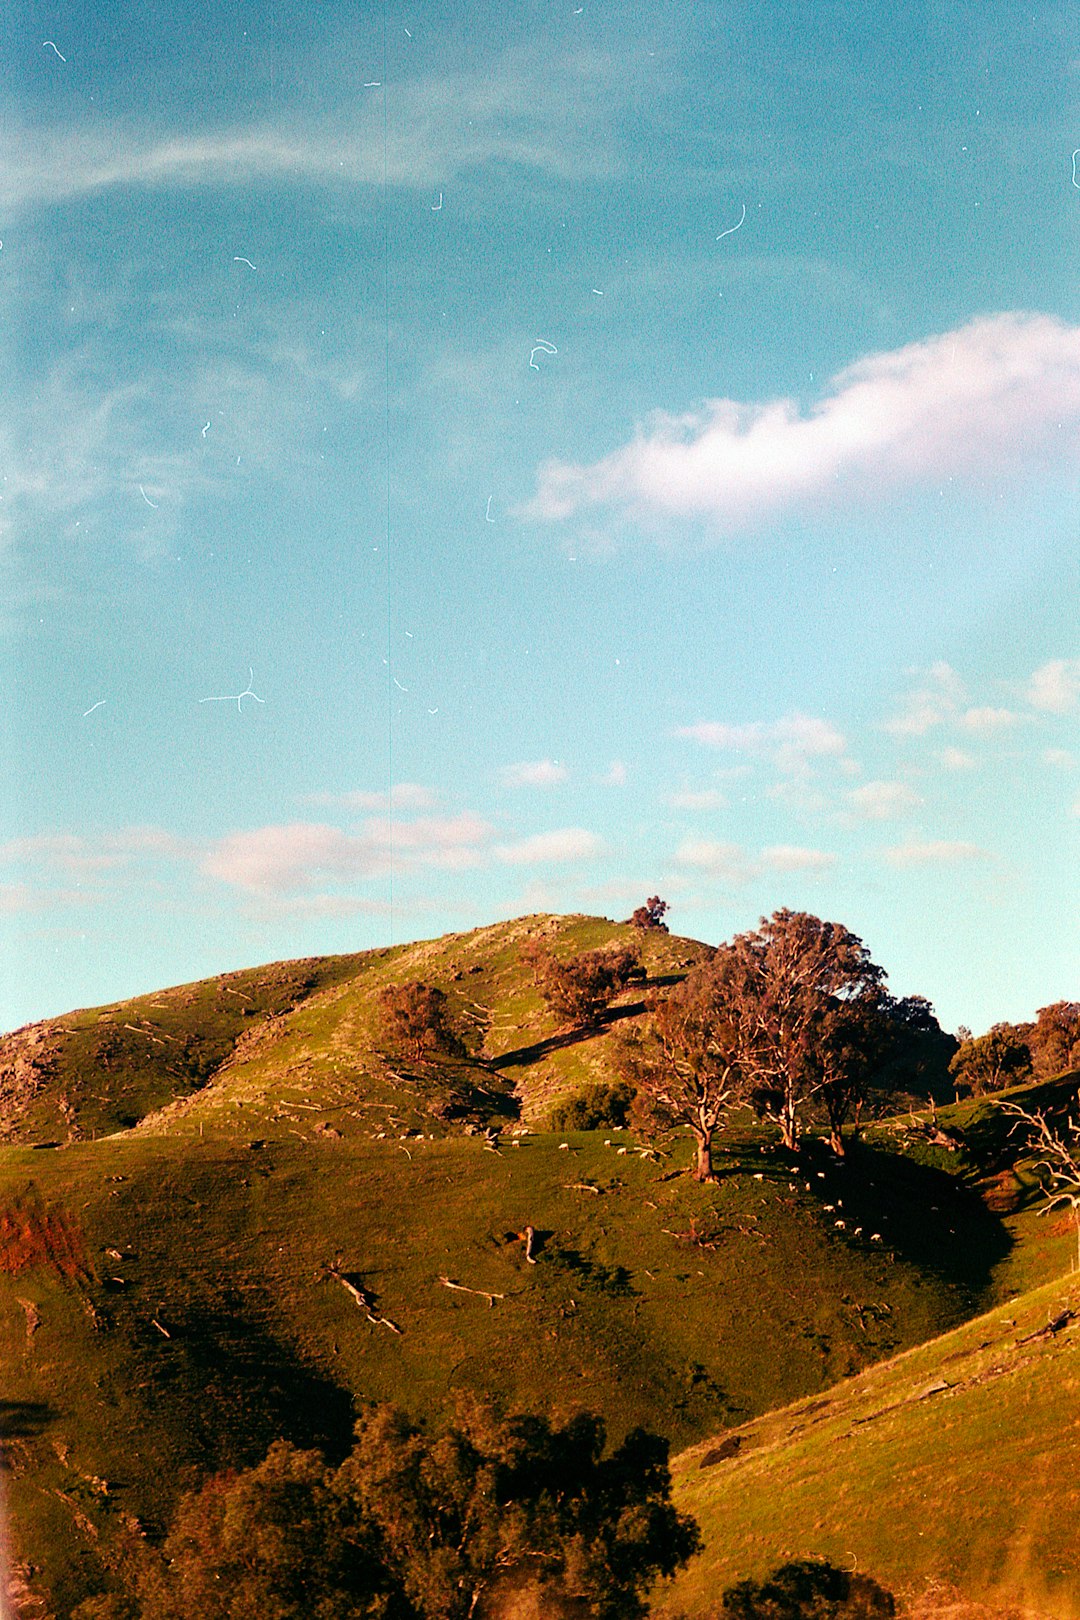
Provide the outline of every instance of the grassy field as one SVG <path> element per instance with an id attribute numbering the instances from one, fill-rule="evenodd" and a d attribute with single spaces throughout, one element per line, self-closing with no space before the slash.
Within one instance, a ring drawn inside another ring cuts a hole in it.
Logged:
<path id="1" fill-rule="evenodd" d="M 0 1176 L 0 1425 L 20 1557 L 59 1615 L 105 1584 L 126 1536 L 161 1533 L 181 1492 L 216 1468 L 256 1461 L 276 1435 L 342 1454 L 358 1402 L 383 1399 L 433 1418 L 457 1388 L 496 1392 L 511 1406 L 562 1416 L 583 1408 L 603 1412 L 613 1438 L 641 1423 L 684 1448 L 731 1432 L 740 1437 L 739 1469 L 776 1410 L 813 1398 L 915 1346 L 933 1367 L 938 1336 L 1068 1268 L 1076 1244 L 1070 1224 L 1044 1220 L 1017 1141 L 994 1104 L 966 1104 L 940 1115 L 964 1134 L 958 1154 L 921 1144 L 900 1126 L 879 1128 L 842 1164 L 811 1140 L 795 1162 L 751 1119 L 738 1120 L 724 1139 L 715 1186 L 690 1181 L 686 1138 L 647 1152 L 624 1130 L 555 1134 L 542 1128 L 556 1100 L 610 1075 L 612 1028 L 641 1011 L 643 987 L 632 987 L 610 1021 L 587 1031 L 562 1032 L 539 1000 L 519 956 L 528 937 L 568 952 L 627 940 L 630 930 L 595 919 L 538 917 L 395 950 L 264 968 L 54 1022 L 69 1045 L 36 1075 L 21 1113 L 8 1086 Z M 708 1495 L 737 1475 L 728 1466 L 703 1469 L 691 1451 L 680 1465 L 680 1488 L 709 1531 L 709 1552 L 681 1586 L 679 1601 L 696 1615 L 726 1569 L 748 1574 L 771 1561 L 762 1527 L 792 1495 L 791 1475 L 747 1487 L 733 1542 L 734 1507 Z M 468 1054 L 418 1068 L 381 1055 L 376 999 L 383 985 L 419 978 L 444 988 L 468 1038 Z M 683 973 L 705 948 L 661 933 L 641 938 L 651 985 Z M 142 1035 L 103 1066 L 95 1032 L 128 1026 Z M 177 1076 L 171 1046 L 218 1053 L 194 1079 Z M 818 1498 L 790 1514 L 790 1538 L 830 1522 Z M 468 1130 L 494 1118 L 502 1128 L 496 1151 Z M 364 1310 L 343 1282 L 365 1290 Z"/>

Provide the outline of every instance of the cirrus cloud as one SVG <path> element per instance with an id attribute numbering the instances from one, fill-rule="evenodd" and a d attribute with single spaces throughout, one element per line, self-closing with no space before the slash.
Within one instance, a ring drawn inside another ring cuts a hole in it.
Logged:
<path id="1" fill-rule="evenodd" d="M 629 443 L 589 466 L 551 460 L 539 470 L 537 490 L 525 513 L 546 522 L 567 519 L 589 507 L 623 508 L 635 515 L 706 519 L 720 534 L 737 532 L 809 503 L 837 503 L 859 493 L 870 498 L 885 488 L 971 474 L 987 475 L 1056 447 L 1075 447 L 1080 426 L 1080 329 L 1048 315 L 1006 312 L 976 319 L 961 328 L 863 358 L 834 377 L 827 395 L 805 415 L 790 397 L 753 405 L 725 398 L 707 400 L 699 410 L 679 415 L 657 412 Z"/>

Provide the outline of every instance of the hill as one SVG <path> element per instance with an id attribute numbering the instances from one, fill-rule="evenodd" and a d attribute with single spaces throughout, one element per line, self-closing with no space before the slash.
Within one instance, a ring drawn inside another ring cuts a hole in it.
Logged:
<path id="1" fill-rule="evenodd" d="M 512 1406 L 563 1416 L 581 1407 L 603 1412 L 613 1437 L 640 1423 L 684 1446 L 747 1423 L 951 1329 L 1015 1289 L 1053 1276 L 1071 1239 L 1047 1232 L 1011 1162 L 1017 1154 L 993 1106 L 967 1105 L 947 1116 L 966 1133 L 960 1154 L 929 1146 L 898 1122 L 840 1164 L 812 1141 L 795 1162 L 750 1118 L 727 1133 L 718 1184 L 700 1187 L 686 1176 L 687 1142 L 647 1150 L 616 1129 L 556 1135 L 542 1128 L 555 1100 L 611 1077 L 610 1031 L 641 1014 L 643 987 L 632 985 L 607 1017 L 586 1030 L 561 1031 L 538 999 L 520 953 L 531 938 L 568 952 L 627 941 L 630 930 L 598 919 L 534 917 L 417 945 L 257 969 L 76 1015 L 6 1038 L 7 1063 L 44 1045 L 51 1055 L 30 1084 L 4 1090 L 5 1147 L 0 1148 L 0 1421 L 21 1559 L 60 1615 L 108 1580 L 126 1537 L 161 1533 L 180 1492 L 213 1468 L 255 1461 L 278 1434 L 341 1454 L 358 1401 L 389 1400 L 420 1416 L 437 1414 L 457 1387 L 494 1391 Z M 462 1053 L 412 1066 L 381 1054 L 377 998 L 384 986 L 421 978 L 442 988 L 468 1036 Z M 658 932 L 642 936 L 648 985 L 673 980 L 707 949 Z M 176 1062 L 174 1047 L 206 1058 L 196 1074 Z M 478 1133 L 493 1118 L 503 1126 L 495 1145 Z"/>

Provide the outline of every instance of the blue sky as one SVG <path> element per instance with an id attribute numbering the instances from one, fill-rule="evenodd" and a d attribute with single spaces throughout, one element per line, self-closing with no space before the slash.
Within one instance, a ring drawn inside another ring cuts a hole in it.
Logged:
<path id="1" fill-rule="evenodd" d="M 694 4 L 245 6 L 23 4 L 4 35 L 0 209 L 0 1027 L 262 960 L 379 945 L 547 908 L 620 916 L 659 891 L 677 931 L 719 941 L 783 904 L 839 920 L 861 935 L 899 993 L 928 994 L 947 1026 L 988 1024 L 1079 993 L 1080 667 L 1077 445 L 1080 441 L 1080 47 L 1065 5 Z"/>

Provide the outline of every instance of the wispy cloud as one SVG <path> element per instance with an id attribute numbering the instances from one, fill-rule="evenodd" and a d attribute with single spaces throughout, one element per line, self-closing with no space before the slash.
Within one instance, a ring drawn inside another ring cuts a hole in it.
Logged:
<path id="1" fill-rule="evenodd" d="M 789 845 L 766 846 L 755 858 L 738 844 L 703 839 L 689 839 L 683 841 L 675 852 L 676 865 L 694 870 L 729 887 L 742 887 L 764 875 L 779 873 L 821 875 L 832 869 L 836 863 L 835 854 Z"/>
<path id="2" fill-rule="evenodd" d="M 353 790 L 337 794 L 326 792 L 303 795 L 300 802 L 318 807 L 371 812 L 391 809 L 408 811 L 432 808 L 436 802 L 436 795 L 431 789 L 416 783 L 399 783 L 392 786 L 389 791 Z"/>
<path id="3" fill-rule="evenodd" d="M 679 728 L 675 734 L 717 749 L 767 759 L 783 772 L 797 774 L 807 770 L 813 760 L 842 758 L 846 752 L 846 739 L 831 723 L 823 719 L 795 713 L 772 722 L 756 722 L 736 724 L 705 722 Z"/>
<path id="4" fill-rule="evenodd" d="M 684 415 L 657 413 L 630 443 L 590 466 L 551 461 L 542 468 L 528 515 L 541 520 L 564 520 L 590 507 L 621 508 L 634 514 L 706 519 L 719 533 L 740 532 L 790 509 L 879 497 L 882 489 L 975 473 L 984 478 L 1048 450 L 1072 453 L 1080 426 L 1080 329 L 1050 316 L 1007 312 L 974 320 L 960 329 L 864 358 L 835 376 L 826 397 L 806 415 L 792 398 L 753 404 L 717 398 Z"/>
<path id="5" fill-rule="evenodd" d="M 268 826 L 231 833 L 212 844 L 199 862 L 202 873 L 241 890 L 274 894 L 306 889 L 325 881 L 344 882 L 369 880 L 412 867 L 460 868 L 477 864 L 492 829 L 476 816 L 465 814 L 449 818 L 427 818 L 406 822 L 373 820 L 353 834 L 327 824 L 304 822 Z"/>
<path id="6" fill-rule="evenodd" d="M 896 736 L 915 737 L 922 736 L 935 727 L 955 718 L 967 701 L 967 689 L 957 672 L 946 661 L 938 661 L 929 668 L 916 687 L 904 700 L 899 713 L 885 723 L 884 729 Z"/>
<path id="7" fill-rule="evenodd" d="M 989 858 L 989 852 L 974 843 L 962 841 L 913 839 L 884 849 L 884 857 L 890 865 L 901 868 L 931 865 L 962 863 Z"/>
<path id="8" fill-rule="evenodd" d="M 1017 722 L 1018 716 L 1008 708 L 989 706 L 978 706 L 966 709 L 959 717 L 959 723 L 967 730 L 975 734 L 988 735 L 1009 728 Z"/>
<path id="9" fill-rule="evenodd" d="M 927 670 L 913 691 L 907 695 L 896 715 L 884 723 L 885 730 L 898 737 L 921 737 L 938 726 L 951 725 L 977 736 L 991 735 L 1013 726 L 1019 718 L 1015 711 L 1002 706 L 972 704 L 965 682 L 947 662 L 939 661 Z M 958 754 L 954 749 L 954 765 Z"/>
<path id="10" fill-rule="evenodd" d="M 851 791 L 848 795 L 848 801 L 856 818 L 868 821 L 878 821 L 894 819 L 906 815 L 921 805 L 923 801 L 919 794 L 906 783 L 895 781 L 871 781 Z"/>
<path id="11" fill-rule="evenodd" d="M 716 811 L 727 808 L 728 798 L 724 793 L 715 789 L 677 791 L 668 795 L 665 802 L 672 809 L 689 812 Z"/>
<path id="12" fill-rule="evenodd" d="M 0 864 L 87 879 L 102 872 L 127 867 L 141 861 L 160 859 L 181 859 L 191 857 L 194 846 L 164 829 L 151 826 L 134 826 L 93 835 L 81 835 L 59 832 L 45 833 L 9 840 L 0 845 Z"/>
<path id="13" fill-rule="evenodd" d="M 602 843 L 592 832 L 581 828 L 565 828 L 537 834 L 515 843 L 496 847 L 495 854 L 500 861 L 511 865 L 556 864 L 578 862 L 596 858 L 603 853 Z"/>
<path id="14" fill-rule="evenodd" d="M 948 746 L 940 750 L 938 757 L 941 763 L 949 771 L 960 771 L 973 769 L 976 764 L 975 758 L 969 753 L 957 747 Z"/>
<path id="15" fill-rule="evenodd" d="M 199 186 L 243 186 L 276 181 L 430 188 L 490 162 L 519 165 L 565 178 L 583 179 L 607 176 L 614 164 L 614 121 L 626 84 L 600 53 L 574 52 L 562 57 L 559 75 L 545 74 L 546 61 L 540 45 L 519 47 L 477 70 L 399 80 L 385 89 L 386 123 L 381 85 L 349 94 L 348 117 L 288 118 L 210 126 L 191 132 L 115 120 L 94 125 L 89 118 L 68 127 L 7 130 L 0 165 L 0 205 L 8 213 L 24 205 L 54 204 L 116 188 L 160 189 Z"/>
<path id="16" fill-rule="evenodd" d="M 504 787 L 515 788 L 535 787 L 548 789 L 566 782 L 570 773 L 563 763 L 549 759 L 537 761 L 513 763 L 504 767 L 499 771 L 499 780 Z"/>

